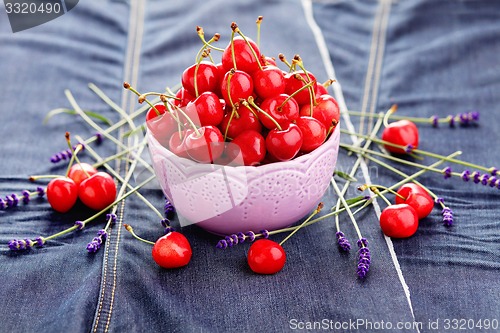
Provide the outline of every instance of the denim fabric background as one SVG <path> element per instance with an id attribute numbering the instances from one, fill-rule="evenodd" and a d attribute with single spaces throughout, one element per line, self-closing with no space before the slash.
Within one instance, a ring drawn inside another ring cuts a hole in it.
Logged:
<path id="1" fill-rule="evenodd" d="M 120 87 L 125 79 L 143 91 L 158 90 L 178 84 L 182 70 L 192 64 L 200 43 L 194 27 L 203 26 L 208 37 L 218 31 L 223 37 L 218 45 L 224 46 L 229 40 L 231 21 L 236 21 L 247 35 L 254 37 L 256 16 L 263 15 L 262 48 L 266 55 L 286 54 L 289 59 L 298 52 L 319 81 L 327 80 L 335 69 L 337 98 L 344 100 L 349 109 L 372 113 L 386 110 L 397 102 L 400 115 L 427 117 L 480 110 L 480 125 L 461 128 L 420 126 L 421 148 L 446 155 L 460 149 L 464 160 L 498 168 L 500 65 L 500 3 L 492 1 L 427 0 L 371 1 L 207 1 L 82 1 L 70 12 L 48 23 L 13 35 L 4 8 L 0 5 L 0 113 L 1 143 L 0 195 L 4 196 L 37 186 L 27 181 L 29 174 L 64 173 L 65 165 L 50 165 L 49 156 L 65 148 L 64 132 L 68 131 L 86 138 L 96 133 L 81 120 L 62 114 L 41 125 L 46 113 L 53 108 L 70 107 L 64 91 L 69 88 L 83 109 L 96 111 L 116 121 L 119 116 L 86 87 L 94 83 L 127 112 L 137 109 L 136 99 Z M 163 232 L 156 215 L 133 195 L 120 206 L 119 220 L 104 247 L 97 254 L 87 254 L 85 246 L 105 223 L 100 219 L 83 230 L 49 242 L 44 248 L 18 253 L 9 251 L 6 244 L 11 239 L 53 234 L 92 214 L 81 207 L 67 214 L 53 213 L 45 199 L 0 212 L 1 289 L 0 332 L 141 332 L 146 331 L 191 332 L 256 331 L 277 332 L 292 330 L 291 320 L 348 322 L 360 319 L 372 322 L 423 322 L 420 332 L 431 332 L 428 322 L 447 319 L 500 320 L 500 298 L 498 272 L 500 265 L 499 190 L 427 173 L 419 179 L 442 197 L 455 213 L 455 227 L 443 227 L 439 208 L 423 221 L 415 237 L 404 240 L 385 239 L 378 226 L 376 209 L 369 208 L 358 217 L 363 235 L 369 239 L 373 261 L 367 280 L 356 279 L 356 250 L 346 256 L 337 250 L 333 218 L 304 229 L 284 244 L 289 258 L 283 271 L 273 276 L 256 276 L 245 265 L 246 244 L 222 251 L 215 248 L 218 238 L 192 225 L 182 229 L 193 246 L 193 261 L 183 269 L 169 271 L 161 269 L 150 258 L 151 247 L 133 239 L 120 225 L 129 222 L 142 237 L 154 240 Z M 369 165 L 369 174 L 357 173 L 360 183 L 367 181 L 389 185 L 401 179 L 389 171 Z M 368 116 L 344 118 L 341 126 L 351 123 L 367 133 L 372 123 Z M 151 188 L 141 192 L 160 210 L 164 200 L 160 190 Z M 341 216 L 342 229 L 354 245 L 357 237 L 346 215 Z M 341 151 L 337 168 L 348 173 L 354 160 Z M 96 150 L 103 156 L 114 153 L 114 145 L 106 141 Z M 324 199 L 326 208 L 336 203 L 331 188 Z M 364 327 L 337 331 L 375 331 Z M 417 332 L 413 329 L 394 329 L 394 332 Z M 412 168 L 398 167 L 409 174 Z M 451 166 L 458 172 L 464 167 Z"/>

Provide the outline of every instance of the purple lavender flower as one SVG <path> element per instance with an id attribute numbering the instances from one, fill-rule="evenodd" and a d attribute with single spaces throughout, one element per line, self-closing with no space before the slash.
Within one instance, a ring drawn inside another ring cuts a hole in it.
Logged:
<path id="1" fill-rule="evenodd" d="M 167 198 L 165 198 L 164 212 L 166 217 L 169 219 L 173 219 L 175 216 L 176 211 L 175 208 Z"/>
<path id="2" fill-rule="evenodd" d="M 472 174 L 473 180 L 475 184 L 477 184 L 481 182 L 481 178 L 480 180 L 481 175 L 478 171 L 474 171 Z"/>
<path id="3" fill-rule="evenodd" d="M 269 236 L 269 231 L 264 229 L 265 230 L 261 230 L 260 232 L 263 238 L 267 239 Z"/>
<path id="4" fill-rule="evenodd" d="M 493 167 L 489 170 L 491 170 L 490 172 L 492 176 L 496 176 L 499 171 L 497 168 Z"/>
<path id="5" fill-rule="evenodd" d="M 489 178 L 489 186 L 493 188 L 494 187 L 496 186 L 496 183 L 498 180 L 499 179 L 494 176 L 493 176 Z"/>
<path id="6" fill-rule="evenodd" d="M 359 246 L 358 257 L 357 274 L 360 279 L 364 279 L 366 276 L 369 270 L 371 261 L 371 256 L 370 251 L 368 247 L 368 242 L 366 238 L 362 238 L 357 241 L 358 248 Z"/>
<path id="7" fill-rule="evenodd" d="M 470 179 L 470 174 L 471 174 L 470 170 L 464 170 L 462 173 L 461 178 L 462 176 L 463 181 L 468 182 Z"/>
<path id="8" fill-rule="evenodd" d="M 351 245 L 347 238 L 346 238 L 344 233 L 340 231 L 339 230 L 336 234 L 337 242 L 340 249 L 346 252 L 349 252 L 351 248 Z"/>
<path id="9" fill-rule="evenodd" d="M 251 241 L 249 242 L 253 242 L 255 240 L 256 236 L 254 232 L 252 231 L 248 231 L 250 232 L 247 232 L 245 236 Z"/>
<path id="10" fill-rule="evenodd" d="M 444 207 L 442 210 L 443 221 L 444 225 L 449 227 L 452 226 L 453 222 L 453 214 L 452 210 L 448 207 Z"/>
<path id="11" fill-rule="evenodd" d="M 17 240 L 15 239 L 13 239 L 8 242 L 8 246 L 10 250 L 15 251 L 19 250 L 19 244 Z"/>
<path id="12" fill-rule="evenodd" d="M 434 115 L 430 117 L 431 123 L 432 121 L 432 126 L 436 128 L 438 127 L 439 123 L 439 117 L 436 115 Z"/>
<path id="13" fill-rule="evenodd" d="M 38 186 L 36 190 L 38 193 L 38 197 L 43 197 L 45 194 L 45 189 L 39 186 L 39 188 Z"/>
<path id="14" fill-rule="evenodd" d="M 490 176 L 487 174 L 483 174 L 480 178 L 482 185 L 486 186 L 487 184 L 488 186 L 488 183 Z"/>
<path id="15" fill-rule="evenodd" d="M 3 198 L 0 198 L 0 210 L 4 210 L 7 206 L 6 207 L 6 203 Z"/>
<path id="16" fill-rule="evenodd" d="M 248 231 L 246 234 L 242 232 L 240 232 L 226 236 L 225 237 L 224 239 L 218 241 L 217 245 L 216 243 L 216 248 L 222 249 L 226 249 L 227 247 L 231 247 L 240 243 L 244 243 L 246 241 L 253 242 L 256 238 L 256 234 L 252 231 Z M 266 230 L 262 230 L 261 233 L 262 238 L 268 238 L 270 233 Z"/>
<path id="17" fill-rule="evenodd" d="M 45 239 L 43 237 L 39 236 L 40 237 L 36 237 L 35 240 L 36 246 L 41 247 L 43 247 L 45 243 Z"/>
<path id="18" fill-rule="evenodd" d="M 106 215 L 106 220 L 110 220 L 112 225 L 116 223 L 117 219 L 117 215 L 113 213 L 109 213 L 107 214 Z"/>
<path id="19" fill-rule="evenodd" d="M 451 177 L 452 175 L 452 171 L 451 167 L 447 166 L 449 167 L 447 167 L 443 170 L 444 178 L 445 179 L 447 179 Z"/>
<path id="20" fill-rule="evenodd" d="M 96 133 L 95 135 L 96 139 L 96 143 L 99 144 L 101 144 L 103 140 L 103 135 L 100 133 Z"/>
<path id="21" fill-rule="evenodd" d="M 104 242 L 107 238 L 108 234 L 107 234 L 106 230 L 102 229 L 98 231 L 97 236 L 92 239 L 92 241 L 87 244 L 86 248 L 89 253 L 94 253 L 98 251 L 101 247 Z"/>
<path id="22" fill-rule="evenodd" d="M 76 225 L 78 230 L 82 230 L 85 226 L 85 223 L 82 221 L 76 221 L 75 223 L 75 227 Z"/>
<path id="23" fill-rule="evenodd" d="M 454 127 L 455 125 L 455 117 L 452 115 L 450 115 L 448 116 L 449 120 L 449 125 L 450 127 Z"/>
<path id="24" fill-rule="evenodd" d="M 416 148 L 413 145 L 409 144 L 405 147 L 405 152 L 409 154 Z"/>
<path id="25" fill-rule="evenodd" d="M 30 201 L 30 192 L 26 190 L 24 190 L 23 189 L 22 194 L 23 199 L 22 199 L 24 204 L 28 204 Z"/>
<path id="26" fill-rule="evenodd" d="M 438 204 L 444 204 L 444 199 L 445 198 L 439 197 L 435 199 L 435 203 Z"/>

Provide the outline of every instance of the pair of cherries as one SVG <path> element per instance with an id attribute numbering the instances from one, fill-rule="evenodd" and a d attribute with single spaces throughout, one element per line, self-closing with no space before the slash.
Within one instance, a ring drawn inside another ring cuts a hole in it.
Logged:
<path id="1" fill-rule="evenodd" d="M 88 207 L 94 210 L 101 210 L 113 203 L 116 197 L 116 186 L 114 180 L 109 174 L 96 170 L 92 165 L 85 163 L 79 163 L 73 165 L 66 176 L 57 177 L 51 180 L 48 185 L 46 191 L 48 202 L 55 211 L 62 213 L 68 212 L 75 204 L 78 198 Z"/>
<path id="2" fill-rule="evenodd" d="M 419 225 L 419 220 L 428 216 L 431 212 L 434 206 L 434 201 L 427 191 L 420 186 L 414 183 L 408 183 L 401 186 L 398 190 L 395 199 L 395 204 L 390 205 L 383 210 L 380 216 L 380 226 L 384 234 L 389 237 L 398 238 L 407 238 L 415 234 Z"/>

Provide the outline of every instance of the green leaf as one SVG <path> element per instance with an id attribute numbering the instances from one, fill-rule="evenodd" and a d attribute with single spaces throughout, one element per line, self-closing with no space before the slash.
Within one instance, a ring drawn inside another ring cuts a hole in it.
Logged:
<path id="1" fill-rule="evenodd" d="M 73 110 L 64 108 L 58 108 L 52 110 L 48 112 L 43 121 L 44 126 L 52 117 L 61 114 L 77 115 L 77 112 Z M 98 120 L 104 123 L 109 126 L 113 124 L 110 120 L 98 113 L 90 111 L 84 111 L 84 113 L 90 117 Z"/>

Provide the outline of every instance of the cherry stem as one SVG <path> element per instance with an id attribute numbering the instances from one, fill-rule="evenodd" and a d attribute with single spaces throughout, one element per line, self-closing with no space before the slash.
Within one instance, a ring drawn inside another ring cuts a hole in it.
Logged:
<path id="1" fill-rule="evenodd" d="M 81 169 L 87 177 L 88 178 L 90 178 L 90 174 L 83 168 L 81 163 L 77 155 L 81 150 L 83 145 L 79 144 L 77 145 L 76 149 L 73 149 L 73 147 L 71 143 L 70 134 L 69 132 L 66 132 L 65 136 L 67 144 L 72 154 L 70 161 L 69 161 L 66 173 L 66 177 L 68 177 L 71 168 L 75 160 L 80 166 Z"/>
<path id="2" fill-rule="evenodd" d="M 232 30 L 231 37 L 231 42 L 230 40 L 231 48 L 231 52 L 233 64 L 233 70 L 235 70 L 237 69 L 236 58 L 234 46 L 234 40 L 235 32 L 236 31 Z"/>
<path id="3" fill-rule="evenodd" d="M 292 97 L 296 95 L 302 91 L 311 87 L 314 83 L 313 81 L 307 82 L 306 84 L 306 82 L 300 75 L 296 74 L 295 78 L 302 81 L 305 84 L 300 88 L 298 89 L 286 98 L 278 108 L 278 110 L 281 110 L 284 106 Z M 313 112 L 312 109 L 312 101 L 311 104 L 311 109 L 310 116 L 312 117 Z"/>
<path id="4" fill-rule="evenodd" d="M 391 206 L 392 204 L 385 196 L 385 195 L 381 193 L 377 187 L 369 187 L 370 191 L 374 193 L 378 196 L 382 198 L 388 206 Z"/>
<path id="5" fill-rule="evenodd" d="M 368 189 L 373 192 L 377 191 L 381 189 L 393 194 L 398 197 L 404 200 L 407 198 L 398 193 L 393 189 L 389 187 L 377 184 L 365 184 L 359 187 L 358 186 L 358 190 L 363 191 L 367 189 Z"/>
<path id="6" fill-rule="evenodd" d="M 321 211 L 324 206 L 323 203 L 319 203 L 317 207 L 307 219 L 305 220 L 296 228 L 286 237 L 279 243 L 280 247 L 282 245 L 299 230 L 305 225 L 316 215 Z"/>
<path id="7" fill-rule="evenodd" d="M 263 18 L 263 16 L 258 16 L 257 21 L 256 19 L 257 30 L 257 34 L 256 43 L 259 48 L 260 48 L 260 43 L 261 29 L 261 25 Z"/>
<path id="8" fill-rule="evenodd" d="M 295 55 L 293 60 L 292 63 L 299 66 L 299 68 L 301 68 L 304 73 L 309 81 L 307 82 L 312 82 L 314 85 L 314 81 L 310 78 L 309 74 L 305 68 L 303 64 L 303 62 L 300 56 L 299 55 Z M 312 85 L 309 85 L 310 99 L 311 106 L 312 105 L 317 105 L 317 101 L 316 103 L 314 88 L 313 90 Z"/>
<path id="9" fill-rule="evenodd" d="M 166 103 L 170 103 L 168 104 L 173 107 L 176 111 L 181 113 L 186 119 L 195 132 L 198 137 L 202 136 L 197 127 L 189 116 L 179 107 L 175 105 L 173 105 L 166 99 L 164 99 L 163 102 L 164 102 L 167 109 L 168 109 L 168 107 Z"/>
<path id="10" fill-rule="evenodd" d="M 330 181 L 336 193 L 343 205 L 355 229 L 358 235 L 358 239 L 362 239 L 362 235 L 360 230 L 353 213 L 352 212 L 349 206 L 341 192 L 334 178 L 335 177 L 331 177 L 331 181 Z"/>
<path id="11" fill-rule="evenodd" d="M 199 37 L 203 43 L 205 48 L 208 48 L 223 52 L 225 50 L 224 49 L 213 46 L 211 43 L 218 41 L 220 38 L 220 34 L 217 33 L 207 42 L 204 35 L 204 31 L 202 27 L 198 26 L 197 27 L 197 33 Z"/>
<path id="12" fill-rule="evenodd" d="M 292 66 L 287 60 L 284 54 L 282 53 L 281 52 L 278 56 L 278 57 L 280 60 L 281 61 L 289 68 L 289 72 L 292 72 Z"/>
<path id="13" fill-rule="evenodd" d="M 230 117 L 225 130 L 224 133 L 224 141 L 226 141 L 227 137 L 228 130 L 234 116 L 236 115 L 238 119 L 238 115 L 236 110 L 233 106 Z"/>
<path id="14" fill-rule="evenodd" d="M 124 88 L 134 93 L 135 94 L 141 99 L 142 94 L 141 94 L 127 82 L 124 82 L 123 85 Z M 160 116 L 161 114 L 153 104 L 146 98 L 144 98 L 144 100 L 150 107 L 154 109 L 157 116 Z M 139 103 L 142 104 L 142 102 Z"/>
<path id="15" fill-rule="evenodd" d="M 385 113 L 383 120 L 384 127 L 388 127 L 389 125 L 389 124 L 388 120 L 391 115 L 397 111 L 397 105 L 395 104 L 393 104 L 389 110 Z"/>
<path id="16" fill-rule="evenodd" d="M 28 177 L 29 181 L 34 182 L 41 179 L 52 179 L 61 177 L 61 175 L 55 175 L 57 174 L 50 175 L 52 174 L 48 174 L 46 175 L 32 175 Z"/>
<path id="17" fill-rule="evenodd" d="M 235 69 L 231 69 L 228 76 L 227 83 L 227 87 L 226 85 L 229 101 L 231 106 L 234 107 L 234 103 L 233 103 L 231 95 L 230 82 L 235 73 Z"/>
<path id="18" fill-rule="evenodd" d="M 138 240 L 148 244 L 152 245 L 156 244 L 154 242 L 147 240 L 141 237 L 136 234 L 131 226 L 127 224 L 123 224 L 124 228 L 135 238 Z"/>
<path id="19" fill-rule="evenodd" d="M 248 96 L 248 103 L 252 106 L 258 111 L 263 114 L 271 120 L 279 131 L 281 131 L 283 130 L 279 123 L 269 114 L 265 111 L 255 104 L 254 99 L 251 95 L 249 98 Z M 248 104 L 246 102 L 242 102 L 242 104 L 248 108 L 249 108 Z"/>
<path id="20" fill-rule="evenodd" d="M 231 26 L 232 29 L 241 36 L 249 48 L 257 63 L 260 70 L 262 70 L 262 66 L 260 62 L 260 60 L 252 46 L 246 37 L 241 31 L 237 25 L 237 24 L 233 22 Z M 259 29 L 260 28 L 260 24 L 258 24 Z"/>

